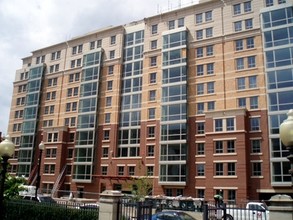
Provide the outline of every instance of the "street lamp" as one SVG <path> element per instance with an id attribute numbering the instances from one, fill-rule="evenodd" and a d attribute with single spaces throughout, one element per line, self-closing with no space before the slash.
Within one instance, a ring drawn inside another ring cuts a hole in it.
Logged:
<path id="1" fill-rule="evenodd" d="M 289 171 L 289 172 L 291 175 L 291 179 L 292 183 L 291 184 L 293 188 L 293 111 L 292 109 L 287 113 L 288 117 L 285 121 L 284 119 L 283 123 L 280 126 L 280 138 L 282 142 L 287 148 L 289 151 L 288 159 L 290 162 L 291 167 Z"/>
<path id="2" fill-rule="evenodd" d="M 4 208 L 3 204 L 4 196 L 4 187 L 6 174 L 7 170 L 8 160 L 14 153 L 15 149 L 15 146 L 11 140 L 9 135 L 8 134 L 5 138 L 5 140 L 0 143 L 0 157 L 2 157 L 2 160 L 1 165 L 2 163 L 1 179 L 0 198 L 0 210 L 1 214 L 0 216 L 1 218 L 4 214 Z"/>
<path id="3" fill-rule="evenodd" d="M 36 202 L 37 200 L 37 196 L 38 190 L 40 186 L 40 178 L 41 180 L 40 171 L 41 164 L 42 154 L 43 149 L 44 151 L 45 146 L 42 140 L 41 143 L 39 145 L 39 153 L 38 162 L 37 166 L 38 164 L 37 177 L 36 183 L 35 198 Z"/>

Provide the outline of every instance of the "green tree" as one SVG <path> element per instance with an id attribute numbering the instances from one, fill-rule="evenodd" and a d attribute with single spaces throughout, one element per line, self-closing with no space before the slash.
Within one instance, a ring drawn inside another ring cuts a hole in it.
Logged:
<path id="1" fill-rule="evenodd" d="M 4 198 L 7 199 L 12 199 L 19 198 L 19 192 L 25 190 L 24 186 L 27 182 L 25 178 L 21 177 L 13 176 L 9 174 L 6 174 L 6 177 L 4 189 Z"/>
<path id="2" fill-rule="evenodd" d="M 134 178 L 133 179 L 133 183 L 134 185 L 132 193 L 134 195 L 134 199 L 138 201 L 140 201 L 144 200 L 145 196 L 149 195 L 151 193 L 152 189 L 152 179 L 147 176 L 140 176 L 142 177 Z"/>

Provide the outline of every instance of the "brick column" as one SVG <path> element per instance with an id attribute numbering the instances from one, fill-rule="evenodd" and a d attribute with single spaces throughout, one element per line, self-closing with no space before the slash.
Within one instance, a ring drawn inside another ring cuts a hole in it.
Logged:
<path id="1" fill-rule="evenodd" d="M 118 212 L 117 214 L 118 206 L 118 202 L 119 200 L 123 195 L 120 191 L 106 190 L 100 194 L 99 205 L 100 203 L 99 212 L 99 219 L 106 220 L 117 220 L 117 218 Z"/>

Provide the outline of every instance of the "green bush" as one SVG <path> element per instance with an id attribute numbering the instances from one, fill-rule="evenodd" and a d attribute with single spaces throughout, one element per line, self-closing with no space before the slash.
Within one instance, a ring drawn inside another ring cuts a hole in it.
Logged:
<path id="1" fill-rule="evenodd" d="M 3 220 L 16 220 L 14 219 L 21 220 L 52 220 L 76 220 L 74 219 L 83 220 L 98 220 L 99 211 L 95 210 L 82 210 L 76 209 L 72 207 L 69 207 L 62 205 L 55 204 L 37 203 L 29 201 L 17 200 L 11 201 L 5 201 L 5 214 Z"/>

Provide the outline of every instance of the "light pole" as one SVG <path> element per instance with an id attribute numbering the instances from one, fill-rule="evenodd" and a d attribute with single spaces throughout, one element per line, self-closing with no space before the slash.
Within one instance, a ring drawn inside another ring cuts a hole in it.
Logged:
<path id="1" fill-rule="evenodd" d="M 291 185 L 293 188 L 293 111 L 292 109 L 287 113 L 288 117 L 285 121 L 284 119 L 283 123 L 280 126 L 280 138 L 282 142 L 287 148 L 289 150 L 289 154 L 287 157 L 290 162 L 290 168 L 289 172 L 291 175 Z"/>
<path id="2" fill-rule="evenodd" d="M 1 220 L 4 215 L 4 207 L 3 203 L 4 197 L 4 187 L 6 174 L 7 170 L 8 160 L 14 153 L 15 149 L 15 147 L 8 134 L 5 138 L 5 140 L 0 143 L 0 157 L 2 157 L 2 163 L 1 161 L 2 167 L 1 176 L 0 203 L 0 216 Z"/>
<path id="3" fill-rule="evenodd" d="M 39 153 L 38 162 L 37 166 L 38 164 L 37 177 L 36 183 L 35 198 L 36 202 L 37 200 L 37 196 L 38 190 L 40 186 L 40 182 L 41 178 L 40 173 L 41 162 L 42 156 L 42 151 L 44 150 L 45 146 L 42 140 L 41 143 L 39 145 Z"/>

